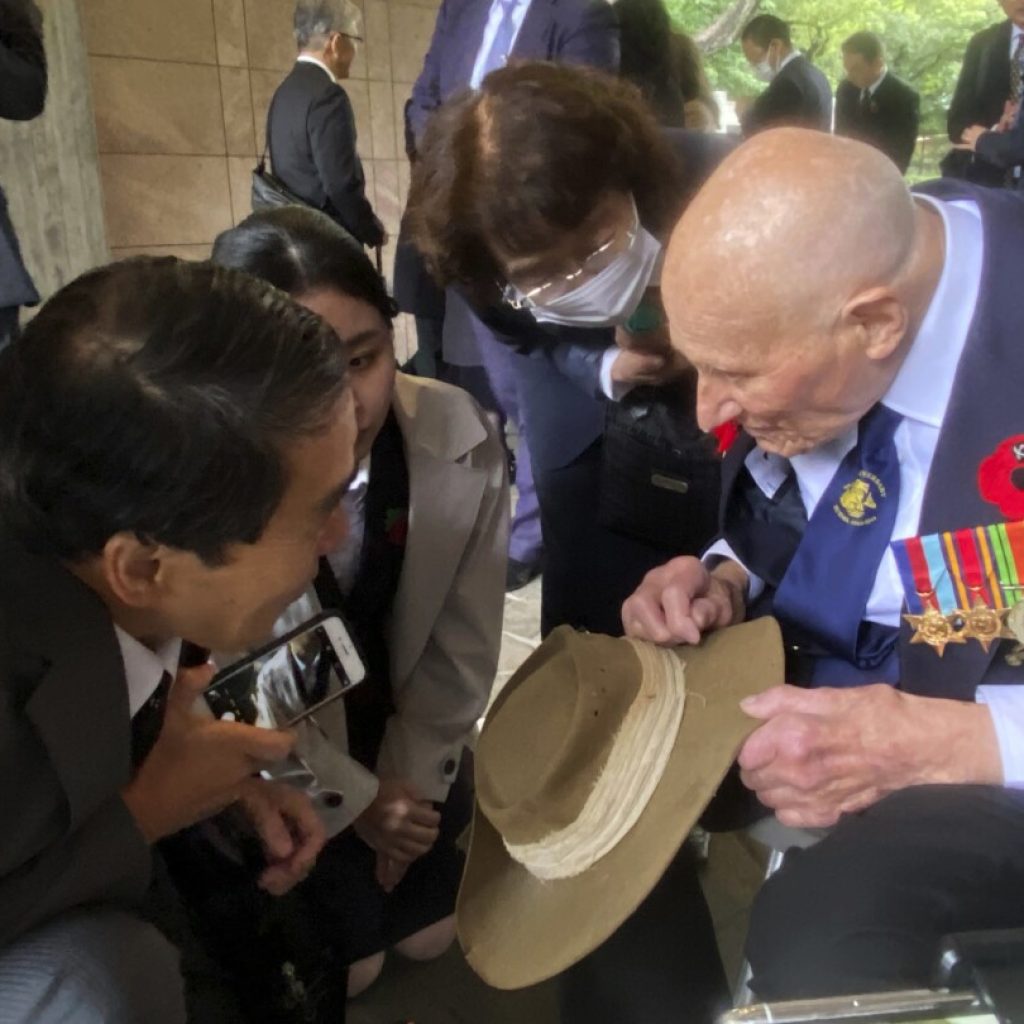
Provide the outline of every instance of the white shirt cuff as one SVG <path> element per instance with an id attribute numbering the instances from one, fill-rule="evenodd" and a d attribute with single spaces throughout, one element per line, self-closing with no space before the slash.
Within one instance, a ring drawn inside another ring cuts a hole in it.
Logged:
<path id="1" fill-rule="evenodd" d="M 1012 788 L 1024 788 L 1024 685 L 990 685 L 979 687 L 976 693 L 976 702 L 988 706 L 994 724 L 999 746 L 1004 778 L 1004 786 Z"/>
<path id="2" fill-rule="evenodd" d="M 619 401 L 632 390 L 634 385 L 627 383 L 613 382 L 612 377 L 612 367 L 622 350 L 614 345 L 605 350 L 601 360 L 600 373 L 600 386 L 604 395 L 612 401 Z"/>
<path id="3" fill-rule="evenodd" d="M 760 577 L 752 573 L 742 562 L 725 539 L 719 539 L 711 544 L 703 554 L 702 559 L 706 567 L 710 570 L 720 561 L 728 559 L 742 566 L 748 575 L 748 588 L 746 598 L 748 604 L 756 601 L 765 589 L 765 583 Z"/>

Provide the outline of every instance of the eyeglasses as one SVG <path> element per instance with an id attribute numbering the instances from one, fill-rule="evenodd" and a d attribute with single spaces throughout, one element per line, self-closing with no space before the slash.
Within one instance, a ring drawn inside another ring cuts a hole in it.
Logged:
<path id="1" fill-rule="evenodd" d="M 611 264 L 616 256 L 631 249 L 640 231 L 639 215 L 634 205 L 634 224 L 623 233 L 618 233 L 587 256 L 577 269 L 568 274 L 556 276 L 524 292 L 511 283 L 499 283 L 503 302 L 516 310 L 528 309 L 557 299 L 572 291 L 578 284 L 595 276 Z"/>

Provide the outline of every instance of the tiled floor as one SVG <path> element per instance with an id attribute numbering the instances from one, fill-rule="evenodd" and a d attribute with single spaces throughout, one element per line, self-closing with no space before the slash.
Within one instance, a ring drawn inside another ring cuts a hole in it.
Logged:
<path id="1" fill-rule="evenodd" d="M 416 1024 L 558 1024 L 554 986 L 551 982 L 512 994 L 489 989 L 470 970 L 455 947 L 445 957 L 431 964 L 410 964 L 392 956 L 380 981 L 351 1005 L 349 1024 L 395 1024 L 415 1019 Z M 713 837 L 703 879 L 729 977 L 737 977 L 750 902 L 762 875 L 762 863 L 759 853 L 739 838 L 730 835 Z M 540 580 L 506 598 L 505 627 L 496 689 L 503 685 L 539 641 Z"/>

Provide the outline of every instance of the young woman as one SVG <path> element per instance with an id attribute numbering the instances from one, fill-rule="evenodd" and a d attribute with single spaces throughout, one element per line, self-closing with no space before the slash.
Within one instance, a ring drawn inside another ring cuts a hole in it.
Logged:
<path id="1" fill-rule="evenodd" d="M 342 610 L 367 664 L 368 678 L 322 719 L 337 752 L 335 770 L 342 802 L 328 811 L 335 832 L 302 889 L 324 935 L 329 937 L 348 969 L 348 994 L 358 994 L 377 978 L 389 949 L 417 960 L 439 956 L 454 939 L 453 907 L 463 859 L 454 842 L 470 820 L 472 776 L 463 754 L 475 722 L 483 712 L 497 668 L 502 619 L 509 501 L 504 452 L 487 418 L 466 393 L 436 381 L 417 379 L 396 371 L 392 324 L 395 308 L 383 282 L 359 247 L 324 215 L 306 208 L 286 207 L 257 213 L 216 239 L 212 260 L 268 280 L 323 317 L 348 349 L 357 416 L 357 475 L 343 501 L 350 521 L 347 539 L 321 562 L 316 588 L 290 608 L 281 630 L 327 607 Z"/>

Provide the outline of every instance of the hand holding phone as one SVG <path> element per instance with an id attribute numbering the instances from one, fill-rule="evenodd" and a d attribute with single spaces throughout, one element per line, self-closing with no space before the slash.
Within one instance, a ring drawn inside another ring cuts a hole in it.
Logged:
<path id="1" fill-rule="evenodd" d="M 246 781 L 262 769 L 287 757 L 295 742 L 295 735 L 275 729 L 259 729 L 241 722 L 212 720 L 194 712 L 194 703 L 211 681 L 212 666 L 181 669 L 170 689 L 163 724 L 158 739 L 132 779 L 122 790 L 122 796 L 146 840 L 151 843 L 216 814 L 237 800 Z"/>

